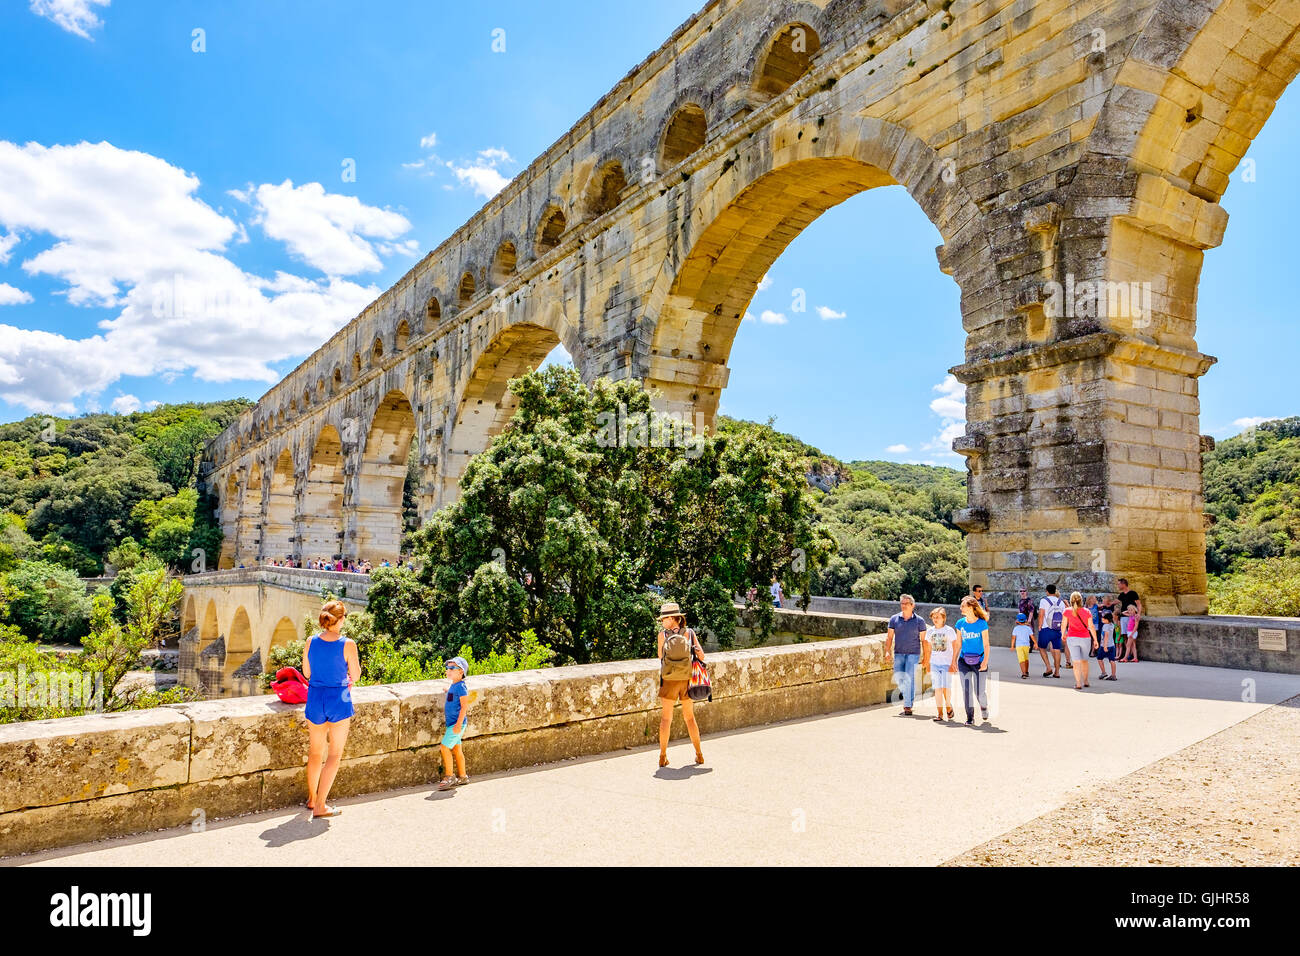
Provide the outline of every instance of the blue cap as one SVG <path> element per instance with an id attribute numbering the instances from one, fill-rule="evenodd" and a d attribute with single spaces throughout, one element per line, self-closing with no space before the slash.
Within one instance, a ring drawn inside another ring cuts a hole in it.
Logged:
<path id="1" fill-rule="evenodd" d="M 1017 616 L 1017 623 L 1025 623 L 1027 620 L 1027 615 L 1023 613 L 1019 613 Z"/>
<path id="2" fill-rule="evenodd" d="M 449 667 L 455 666 L 461 669 L 463 675 L 467 675 L 468 669 L 467 663 L 463 657 L 458 656 L 451 659 L 446 662 L 446 667 L 451 668 Z"/>

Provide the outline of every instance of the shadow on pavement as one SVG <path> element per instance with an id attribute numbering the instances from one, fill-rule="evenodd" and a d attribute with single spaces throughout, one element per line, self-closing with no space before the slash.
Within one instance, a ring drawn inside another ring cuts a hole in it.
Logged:
<path id="1" fill-rule="evenodd" d="M 265 846 L 269 848 L 277 848 L 299 841 L 316 837 L 328 831 L 330 823 L 328 818 L 315 818 L 305 814 L 300 816 L 296 816 L 273 828 L 265 830 L 258 837 L 266 841 Z"/>
<path id="2" fill-rule="evenodd" d="M 657 769 L 653 776 L 658 779 L 675 780 L 682 780 L 712 772 L 712 768 L 705 766 L 694 765 L 678 768 L 667 767 Z"/>

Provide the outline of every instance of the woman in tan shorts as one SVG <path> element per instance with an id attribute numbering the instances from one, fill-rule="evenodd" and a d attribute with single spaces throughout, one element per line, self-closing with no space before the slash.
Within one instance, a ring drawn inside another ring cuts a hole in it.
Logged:
<path id="1" fill-rule="evenodd" d="M 667 749 L 675 701 L 681 700 L 684 720 L 695 750 L 696 764 L 703 764 L 699 730 L 693 711 L 693 702 L 687 694 L 690 681 L 690 659 L 704 660 L 704 654 L 694 631 L 686 627 L 686 619 L 677 603 L 663 604 L 659 618 L 661 626 L 658 636 L 657 651 L 661 666 L 659 697 L 662 707 L 659 735 L 660 750 L 659 767 L 668 766 Z M 684 679 L 682 675 L 682 653 L 686 653 Z"/>

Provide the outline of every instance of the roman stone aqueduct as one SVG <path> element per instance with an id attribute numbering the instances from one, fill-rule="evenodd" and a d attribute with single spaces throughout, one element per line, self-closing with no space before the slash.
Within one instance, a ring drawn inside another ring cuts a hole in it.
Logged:
<path id="1" fill-rule="evenodd" d="M 955 519 L 967 531 L 972 575 L 996 595 L 1026 583 L 1113 591 L 1116 573 L 1128 574 L 1154 615 L 1201 614 L 1207 610 L 1197 382 L 1215 360 L 1196 349 L 1196 298 L 1203 251 L 1220 243 L 1228 219 L 1219 202 L 1244 154 L 1300 65 L 1300 0 L 712 0 L 474 216 L 209 444 L 207 480 L 219 498 L 223 569 L 286 558 L 397 558 L 408 452 L 415 443 L 421 516 L 454 499 L 466 461 L 504 427 L 513 410 L 506 383 L 563 343 L 584 379 L 635 377 L 660 390 L 667 408 L 711 424 L 727 379 L 730 348 L 757 283 L 788 243 L 825 210 L 868 188 L 901 183 L 942 234 L 937 266 L 959 284 L 966 355 L 952 371 L 967 387 L 967 430 L 954 446 L 969 463 L 969 504 Z M 1115 300 L 1114 289 L 1148 289 L 1151 309 Z M 244 626 L 232 617 L 212 629 L 221 636 Z M 1078 301 L 1059 309 L 1061 287 L 1072 287 Z"/>

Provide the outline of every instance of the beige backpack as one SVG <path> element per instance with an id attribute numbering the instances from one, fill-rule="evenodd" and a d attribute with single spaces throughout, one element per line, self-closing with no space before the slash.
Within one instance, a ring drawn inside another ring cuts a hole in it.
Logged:
<path id="1" fill-rule="evenodd" d="M 685 680 L 691 679 L 691 669 L 695 636 L 690 628 L 679 630 L 665 631 L 661 660 L 661 677 L 662 681 Z"/>

